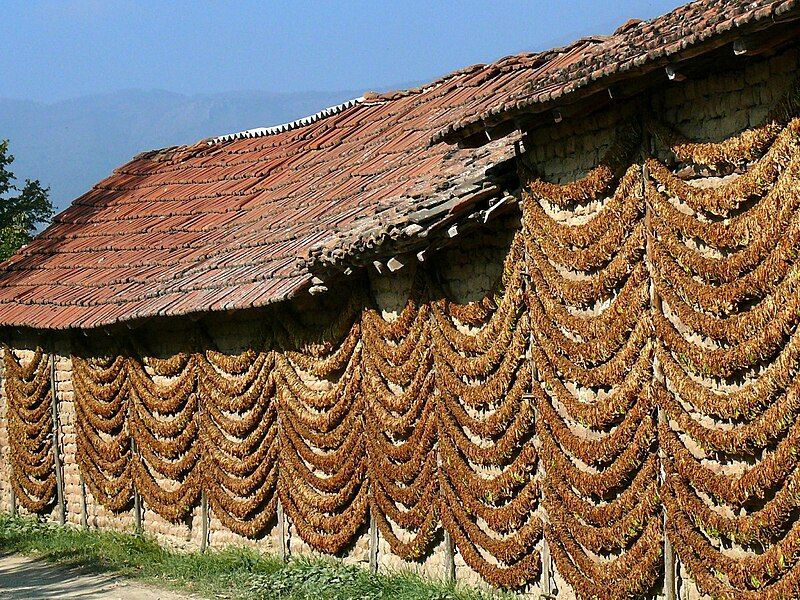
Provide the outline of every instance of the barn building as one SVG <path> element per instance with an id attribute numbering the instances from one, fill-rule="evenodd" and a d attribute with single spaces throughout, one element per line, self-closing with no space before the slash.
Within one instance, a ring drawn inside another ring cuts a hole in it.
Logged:
<path id="1" fill-rule="evenodd" d="M 0 267 L 0 317 L 3 373 L 0 400 L 0 508 L 86 527 L 143 531 L 182 548 L 244 543 L 281 555 L 321 552 L 377 569 L 408 567 L 423 573 L 550 597 L 785 598 L 800 596 L 800 382 L 800 46 L 800 3 L 796 0 L 699 0 L 649 22 L 630 20 L 612 34 L 466 68 L 417 89 L 364 96 L 299 121 L 142 153 L 80 197 L 33 241 Z"/>

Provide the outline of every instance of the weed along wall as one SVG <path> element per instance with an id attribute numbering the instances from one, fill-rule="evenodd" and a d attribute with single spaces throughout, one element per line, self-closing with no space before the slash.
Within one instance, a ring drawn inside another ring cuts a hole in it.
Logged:
<path id="1" fill-rule="evenodd" d="M 273 553 L 326 553 L 381 569 L 408 566 L 424 573 L 565 598 L 675 597 L 782 598 L 800 594 L 797 474 L 800 290 L 800 122 L 798 52 L 793 49 L 767 59 L 752 59 L 741 69 L 670 84 L 641 101 L 528 133 L 520 160 L 520 213 L 503 216 L 426 260 L 393 273 L 355 275 L 338 290 L 265 309 L 192 319 L 165 319 L 130 328 L 42 335 L 32 331 L 6 331 L 0 413 L 0 509 L 33 512 L 80 526 L 140 529 L 188 549 L 246 542 Z"/>

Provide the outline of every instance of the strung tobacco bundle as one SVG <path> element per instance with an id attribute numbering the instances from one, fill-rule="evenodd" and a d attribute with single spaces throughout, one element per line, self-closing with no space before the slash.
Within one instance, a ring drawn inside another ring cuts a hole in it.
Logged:
<path id="1" fill-rule="evenodd" d="M 732 452 L 757 459 L 753 466 L 733 476 L 718 473 L 695 457 L 667 423 L 662 424 L 658 439 L 672 459 L 668 465 L 663 497 L 668 516 L 669 533 L 676 543 L 676 550 L 706 591 L 725 597 L 747 597 L 747 592 L 764 593 L 763 597 L 791 597 L 779 595 L 788 590 L 796 590 L 795 570 L 800 528 L 796 520 L 798 474 L 794 450 L 800 442 L 800 428 L 791 408 L 796 392 L 794 388 L 787 391 L 785 401 L 780 398 L 762 414 L 751 415 L 751 420 L 735 427 L 730 437 L 725 435 L 728 431 L 710 427 L 695 420 L 668 391 L 661 389 L 659 402 L 666 407 L 673 421 L 704 447 L 718 452 L 708 456 L 714 460 L 721 454 Z M 728 556 L 719 548 L 731 543 L 741 544 L 752 551 L 742 556 Z M 764 431 L 768 417 L 776 418 L 769 433 Z M 720 505 L 732 508 L 732 517 L 716 508 Z"/>
<path id="2" fill-rule="evenodd" d="M 573 224 L 552 218 L 539 202 L 549 202 L 548 197 L 537 197 L 527 191 L 524 199 L 526 232 L 548 258 L 571 269 L 583 271 L 595 270 L 606 265 L 610 257 L 633 235 L 642 235 L 644 204 L 634 192 L 641 186 L 640 170 L 635 165 L 626 170 L 612 196 L 604 202 L 601 209 L 591 214 L 588 220 L 579 224 Z"/>
<path id="3" fill-rule="evenodd" d="M 773 144 L 788 122 L 800 112 L 800 80 L 793 83 L 785 95 L 770 112 L 763 125 L 744 131 L 721 142 L 713 143 L 692 141 L 669 125 L 651 117 L 646 124 L 646 129 L 658 138 L 661 143 L 680 161 L 716 168 L 726 165 L 737 165 L 753 161 L 762 156 Z"/>
<path id="4" fill-rule="evenodd" d="M 714 539 L 728 537 L 703 524 L 698 525 L 699 517 L 686 513 L 678 496 L 685 493 L 680 486 L 670 481 L 663 494 L 664 502 L 667 509 L 667 530 L 681 559 L 689 568 L 702 589 L 719 597 L 734 598 L 746 597 L 777 598 L 795 597 L 798 587 L 798 567 L 797 556 L 800 539 L 800 526 L 795 520 L 780 539 L 775 539 L 761 551 L 734 556 L 723 551 Z M 733 523 L 732 528 L 740 524 Z"/>
<path id="5" fill-rule="evenodd" d="M 528 268 L 536 290 L 527 296 L 532 328 L 537 342 L 532 350 L 534 364 L 543 374 L 553 371 L 551 379 L 560 377 L 584 386 L 617 386 L 632 371 L 650 334 L 647 319 L 643 319 L 647 305 L 647 272 L 642 260 L 645 244 L 640 169 L 635 165 L 628 168 L 620 178 L 598 181 L 591 177 L 561 186 L 531 182 L 531 186 L 543 188 L 539 193 L 525 192 L 523 200 L 523 227 L 525 234 Z M 563 199 L 572 198 L 574 210 L 580 200 L 598 200 L 609 191 L 613 192 L 588 217 L 578 224 L 556 220 L 548 216 L 541 204 L 549 202 L 569 206 Z M 611 305 L 601 311 L 579 313 L 581 309 L 589 309 L 604 302 Z M 586 249 L 592 249 L 593 259 L 588 261 L 583 255 Z M 627 155 L 606 159 L 620 164 Z M 551 249 L 558 244 L 559 251 L 554 257 Z"/>
<path id="6" fill-rule="evenodd" d="M 654 214 L 654 230 L 653 261 L 656 283 L 675 299 L 675 309 L 703 333 L 707 330 L 716 340 L 722 337 L 724 324 L 702 315 L 706 312 L 731 318 L 731 329 L 740 339 L 756 331 L 759 318 L 764 323 L 763 310 L 775 309 L 774 303 L 765 305 L 768 309 L 752 311 L 753 299 L 763 301 L 773 294 L 783 294 L 784 300 L 790 301 L 791 283 L 788 275 L 796 269 L 796 246 L 800 237 L 800 196 L 795 183 L 800 173 L 800 152 L 796 147 L 768 189 L 759 191 L 758 200 L 745 211 L 735 213 L 729 220 L 709 222 L 694 220 L 703 225 L 702 230 L 679 222 L 676 227 L 669 224 L 677 221 L 671 213 L 682 214 L 685 221 L 691 217 L 672 207 L 671 198 L 683 202 L 684 197 L 673 192 L 651 190 L 649 197 L 653 206 L 664 214 Z M 721 203 L 720 198 L 739 198 L 740 192 L 734 187 L 740 179 L 731 184 L 710 190 L 703 190 L 713 203 Z M 719 256 L 706 256 L 695 249 L 698 243 L 719 250 Z M 792 139 L 796 141 L 798 133 L 792 132 Z M 699 317 L 691 316 L 694 311 L 701 313 Z M 750 331 L 742 331 L 751 322 Z"/>
<path id="7" fill-rule="evenodd" d="M 420 559 L 428 553 L 438 528 L 438 492 L 436 440 L 436 400 L 430 334 L 429 306 L 424 302 L 426 291 L 424 279 L 417 277 L 406 305 L 397 319 L 386 321 L 375 308 L 366 308 L 362 316 L 363 361 L 364 369 L 363 393 L 368 399 L 364 411 L 370 488 L 370 510 L 375 517 L 382 536 L 388 541 L 393 553 L 407 560 Z"/>
<path id="8" fill-rule="evenodd" d="M 237 355 L 229 355 L 210 349 L 197 355 L 199 375 L 198 389 L 203 402 L 201 422 L 203 485 L 214 513 L 226 527 L 237 534 L 253 539 L 263 534 L 275 519 L 277 500 L 277 476 L 278 434 L 274 379 L 272 372 L 275 360 L 274 353 L 248 350 Z"/>
<path id="9" fill-rule="evenodd" d="M 619 382 L 631 370 L 648 335 L 647 325 L 640 317 L 646 305 L 647 272 L 642 262 L 644 249 L 643 202 L 635 193 L 641 186 L 638 170 L 634 165 L 624 173 L 617 188 L 585 222 L 576 225 L 556 221 L 546 214 L 540 203 L 551 201 L 551 197 L 600 198 L 613 182 L 606 182 L 601 186 L 591 178 L 575 182 L 587 189 L 579 192 L 549 183 L 550 197 L 526 192 L 523 201 L 523 220 L 529 269 L 536 292 L 528 298 L 533 330 L 537 340 L 533 358 L 542 361 L 538 368 L 553 366 L 564 378 L 590 386 L 609 386 Z M 579 316 L 575 309 L 585 309 L 613 299 L 613 306 L 594 316 Z M 591 248 L 593 258 L 589 261 L 584 253 Z M 557 254 L 553 252 L 554 244 L 559 246 Z"/>
<path id="10" fill-rule="evenodd" d="M 9 346 L 4 344 L 5 387 L 8 404 L 7 410 L 11 473 L 11 484 L 21 505 L 30 512 L 40 514 L 46 513 L 53 506 L 56 484 L 52 443 L 53 425 L 51 405 L 49 356 L 38 346 L 28 363 L 24 365 L 18 360 Z"/>
<path id="11" fill-rule="evenodd" d="M 664 466 L 666 476 L 662 489 L 667 532 L 680 559 L 686 565 L 702 591 L 722 598 L 792 598 L 798 593 L 800 530 L 796 517 L 798 508 L 796 450 L 800 441 L 796 376 L 800 361 L 796 248 L 800 235 L 800 200 L 796 183 L 800 174 L 799 121 L 786 118 L 718 144 L 685 144 L 672 150 L 705 165 L 753 163 L 735 180 L 716 187 L 695 187 L 679 179 L 658 162 L 650 160 L 648 200 L 653 210 L 652 278 L 666 310 L 654 315 L 655 333 L 661 343 L 656 353 L 667 383 L 653 387 L 659 405 L 669 419 L 659 425 L 659 444 L 670 459 Z M 733 459 L 737 468 L 725 467 Z"/>
<path id="12" fill-rule="evenodd" d="M 526 191 L 534 201 L 543 200 L 556 206 L 569 209 L 578 204 L 584 204 L 600 198 L 612 190 L 619 180 L 619 175 L 626 170 L 632 162 L 632 158 L 640 146 L 641 134 L 638 128 L 632 124 L 623 124 L 617 133 L 613 143 L 598 165 L 584 177 L 578 180 L 564 184 L 554 184 L 541 179 L 520 161 L 521 179 L 526 182 Z"/>
<path id="13" fill-rule="evenodd" d="M 560 573 L 571 585 L 579 598 L 590 599 L 595 598 L 613 600 L 620 598 L 640 598 L 647 595 L 661 577 L 663 532 L 660 518 L 652 518 L 628 551 L 615 561 L 599 561 L 586 553 L 579 544 L 572 539 L 572 532 L 556 515 L 545 534 L 554 561 Z"/>
<path id="14" fill-rule="evenodd" d="M 550 395 L 537 386 L 534 390 L 538 421 L 537 431 L 542 443 L 541 454 L 544 470 L 543 503 L 551 524 L 545 533 L 558 570 L 582 598 L 640 597 L 654 587 L 660 577 L 662 532 L 658 486 L 652 397 L 645 382 L 634 404 L 615 427 L 586 437 L 570 426 Z M 653 356 L 646 348 L 642 354 Z"/>
<path id="15" fill-rule="evenodd" d="M 127 510 L 133 497 L 133 487 L 131 469 L 131 444 L 127 421 L 127 414 L 130 397 L 126 358 L 122 356 L 88 359 L 73 355 L 72 360 L 75 396 L 77 461 L 86 484 L 94 498 L 107 509 L 113 512 Z"/>
<path id="16" fill-rule="evenodd" d="M 800 567 L 796 562 L 786 571 L 780 564 L 787 565 L 783 553 L 771 557 L 775 571 L 771 571 L 771 566 L 766 566 L 767 573 L 772 572 L 779 574 L 779 578 L 775 579 L 768 577 L 764 582 L 754 573 L 750 578 L 750 586 L 731 585 L 727 580 L 727 575 L 724 570 L 727 564 L 734 561 L 718 552 L 713 547 L 701 544 L 693 534 L 693 530 L 679 513 L 666 521 L 666 531 L 675 546 L 681 560 L 687 567 L 692 577 L 700 590 L 717 598 L 729 600 L 737 600 L 741 599 L 756 600 L 767 598 L 783 599 L 796 597 L 800 591 Z M 759 565 L 758 572 L 762 573 L 766 570 L 763 565 Z"/>
<path id="17" fill-rule="evenodd" d="M 705 166 L 717 166 L 731 164 L 740 164 L 757 159 L 769 148 L 785 125 L 776 120 L 772 120 L 757 128 L 747 130 L 738 135 L 719 143 L 704 143 L 692 142 L 675 129 L 660 121 L 653 119 L 647 123 L 649 132 L 656 136 L 673 154 L 679 160 Z"/>
<path id="18" fill-rule="evenodd" d="M 654 212 L 660 219 L 660 227 L 665 231 L 698 238 L 708 245 L 719 250 L 734 250 L 755 240 L 762 242 L 776 241 L 776 230 L 796 209 L 796 200 L 788 205 L 774 189 L 780 179 L 796 178 L 796 160 L 798 152 L 798 132 L 800 121 L 794 119 L 780 135 L 776 143 L 767 154 L 751 166 L 749 170 L 732 180 L 712 188 L 698 187 L 676 176 L 665 166 L 653 159 L 648 162 L 649 173 L 657 185 L 648 187 L 648 199 Z M 713 207 L 726 207 L 727 212 L 725 221 L 713 220 L 698 220 L 696 216 L 679 209 L 669 198 L 679 199 L 696 211 L 707 212 Z M 730 213 L 746 200 L 750 201 L 746 210 Z M 764 216 L 783 216 L 775 222 L 762 220 Z"/>
<path id="19" fill-rule="evenodd" d="M 609 300 L 626 279 L 640 267 L 644 252 L 644 239 L 641 235 L 628 238 L 618 252 L 609 257 L 607 266 L 596 273 L 586 274 L 581 272 L 582 276 L 565 278 L 536 244 L 526 239 L 526 248 L 531 266 L 535 267 L 551 294 L 561 302 L 579 308 L 587 308 L 600 301 Z"/>
<path id="20" fill-rule="evenodd" d="M 533 513 L 538 505 L 538 482 L 534 477 L 537 454 L 529 439 L 533 418 L 530 408 L 523 405 L 521 414 L 512 421 L 506 434 L 493 436 L 495 447 L 487 450 L 475 443 L 463 433 L 451 415 L 444 413 L 440 419 L 441 483 L 443 520 L 468 564 L 492 584 L 507 588 L 521 587 L 537 576 L 540 568 L 538 553 L 535 549 L 541 535 L 541 522 Z M 523 376 L 517 388 L 510 390 L 511 403 L 519 403 L 522 390 L 530 384 Z M 492 563 L 482 556 L 483 552 L 493 557 Z M 475 465 L 485 467 L 479 472 Z"/>
<path id="21" fill-rule="evenodd" d="M 526 296 L 534 339 L 530 355 L 541 382 L 532 386 L 541 459 L 545 474 L 542 483 L 543 504 L 550 523 L 545 532 L 557 569 L 581 598 L 641 597 L 654 587 L 660 576 L 662 530 L 658 489 L 658 464 L 653 396 L 650 390 L 652 363 L 649 276 L 644 257 L 646 243 L 645 206 L 642 196 L 641 166 L 630 164 L 631 153 L 620 153 L 609 160 L 620 166 L 615 173 L 602 165 L 592 173 L 606 173 L 603 179 L 591 176 L 567 185 L 532 183 L 523 200 L 523 226 L 526 237 L 527 262 L 533 288 Z M 547 205 L 562 207 L 559 217 L 551 217 Z"/>
<path id="22" fill-rule="evenodd" d="M 359 288 L 350 295 L 345 305 L 337 311 L 337 317 L 324 329 L 305 324 L 299 316 L 287 305 L 275 320 L 275 346 L 282 348 L 282 354 L 299 368 L 319 378 L 333 377 L 343 369 L 350 359 L 360 338 L 360 328 L 352 326 L 359 319 L 362 307 L 367 303 L 363 288 Z"/>
<path id="23" fill-rule="evenodd" d="M 721 429 L 696 420 L 694 407 L 686 408 L 681 398 L 675 398 L 671 392 L 660 388 L 659 402 L 669 413 L 672 425 L 662 424 L 659 436 L 661 444 L 674 459 L 666 466 L 667 475 L 663 496 L 668 518 L 668 532 L 682 561 L 690 568 L 693 576 L 704 591 L 726 598 L 782 598 L 795 596 L 798 590 L 797 548 L 800 541 L 800 527 L 796 521 L 798 473 L 794 450 L 800 440 L 800 430 L 796 416 L 796 384 L 792 385 L 761 412 L 750 412 L 744 421 L 735 422 L 733 429 Z M 719 473 L 708 465 L 730 453 L 755 459 L 755 465 L 732 476 Z M 708 458 L 701 462 L 686 446 L 686 442 L 672 429 L 676 426 L 704 448 Z M 729 555 L 721 549 L 732 543 L 740 544 L 750 551 L 743 555 Z M 733 513 L 720 511 L 717 506 L 731 507 Z"/>
<path id="24" fill-rule="evenodd" d="M 340 318 L 331 331 L 342 334 L 340 345 L 325 336 L 314 341 L 294 340 L 301 348 L 276 355 L 274 372 L 280 423 L 279 440 L 280 450 L 277 481 L 278 495 L 287 514 L 302 540 L 314 549 L 330 554 L 338 554 L 348 546 L 365 523 L 368 503 L 365 442 L 363 428 L 363 406 L 361 356 L 361 343 L 352 344 L 347 340 L 360 338 L 360 328 L 351 311 L 346 311 L 351 326 L 345 329 Z M 339 353 L 343 346 L 348 352 Z"/>
<path id="25" fill-rule="evenodd" d="M 705 412 L 693 402 L 684 400 L 685 387 L 677 386 L 670 380 L 670 392 L 666 392 L 660 384 L 656 389 L 658 404 L 681 431 L 685 432 L 707 453 L 747 454 L 752 455 L 762 449 L 777 443 L 787 435 L 800 413 L 800 384 L 794 379 L 787 389 L 776 393 L 772 402 L 762 410 L 751 410 L 745 420 L 737 419 L 735 427 L 716 427 L 701 423 L 694 418 L 696 414 Z"/>
<path id="26" fill-rule="evenodd" d="M 612 474 L 606 483 L 603 476 L 593 476 L 578 469 L 569 460 L 554 458 L 560 451 L 549 434 L 544 434 L 542 454 L 545 465 L 543 500 L 551 525 L 545 532 L 556 567 L 581 598 L 606 598 L 641 597 L 654 587 L 661 577 L 661 546 L 663 538 L 657 477 L 658 461 L 652 450 L 652 436 L 643 436 L 644 443 L 634 442 L 640 449 L 627 459 L 622 452 L 613 466 L 623 465 L 623 469 L 611 468 L 604 472 Z M 586 454 L 592 445 L 602 447 L 603 441 L 588 442 Z M 646 392 L 640 402 L 648 405 Z M 604 498 L 603 502 L 594 501 L 591 496 Z M 652 432 L 652 417 L 648 415 L 647 419 Z M 636 453 L 647 459 L 641 464 L 642 458 L 635 458 Z M 618 493 L 611 492 L 613 487 L 619 487 Z"/>
<path id="27" fill-rule="evenodd" d="M 533 432 L 533 410 L 524 397 L 531 387 L 530 371 L 524 359 L 530 336 L 529 320 L 525 313 L 522 283 L 523 236 L 517 233 L 505 263 L 496 308 L 474 332 L 464 332 L 456 315 L 465 313 L 450 301 L 440 300 L 432 304 L 432 344 L 439 394 L 440 508 L 443 522 L 467 564 L 491 584 L 505 588 L 520 588 L 539 576 L 542 561 L 536 547 L 541 539 L 542 524 L 535 512 L 538 506 L 539 482 L 535 475 L 537 453 L 531 439 Z"/>
<path id="28" fill-rule="evenodd" d="M 732 306 L 779 291 L 779 284 L 793 264 L 793 249 L 800 239 L 800 229 L 795 211 L 786 222 L 781 222 L 781 210 L 770 215 L 776 226 L 775 238 L 762 245 L 763 237 L 741 251 L 719 259 L 699 255 L 685 246 L 682 241 L 661 230 L 662 239 L 654 243 L 653 249 L 655 261 L 677 275 L 670 278 L 682 296 L 691 297 L 713 291 L 719 291 L 720 300 Z M 797 208 L 798 194 L 790 188 L 789 194 L 782 195 L 785 207 L 792 199 L 795 203 L 793 209 Z M 713 307 L 701 297 L 695 302 L 700 308 Z M 781 182 L 780 188 L 776 188 L 775 192 L 784 191 L 786 182 Z M 750 250 L 758 250 L 757 254 L 750 254 Z M 767 280 L 766 285 L 758 280 Z M 676 268 L 686 273 L 681 274 Z M 766 226 L 762 230 L 771 229 Z"/>
<path id="29" fill-rule="evenodd" d="M 132 438 L 137 445 L 132 467 L 134 485 L 152 509 L 167 520 L 176 521 L 186 517 L 199 500 L 202 486 L 200 467 L 201 445 L 199 438 L 199 400 L 197 392 L 197 360 L 194 354 L 180 353 L 168 359 L 149 357 L 127 359 L 130 388 L 129 426 Z M 155 376 L 168 379 L 163 384 Z M 149 375 L 146 366 L 151 368 L 154 376 Z"/>
<path id="30" fill-rule="evenodd" d="M 539 426 L 537 430 L 542 443 L 541 454 L 544 470 L 543 504 L 552 525 L 545 532 L 558 570 L 582 598 L 641 597 L 659 581 L 662 536 L 657 474 L 658 462 L 654 447 L 655 433 L 651 396 L 645 383 L 631 409 L 615 427 L 598 438 L 594 436 L 585 437 L 569 426 L 549 395 L 537 386 L 534 391 Z"/>

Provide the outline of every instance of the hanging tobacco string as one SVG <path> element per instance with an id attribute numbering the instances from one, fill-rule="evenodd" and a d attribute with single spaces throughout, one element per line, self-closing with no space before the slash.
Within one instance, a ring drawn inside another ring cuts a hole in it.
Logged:
<path id="1" fill-rule="evenodd" d="M 134 484 L 144 500 L 156 513 L 173 522 L 186 517 L 199 500 L 202 487 L 200 464 L 201 448 L 199 432 L 199 400 L 197 392 L 197 358 L 191 353 L 179 353 L 170 358 L 163 359 L 140 354 L 141 358 L 130 358 L 127 363 L 130 388 L 129 428 L 137 450 L 132 465 Z"/>
<path id="2" fill-rule="evenodd" d="M 515 235 L 504 265 L 499 290 L 486 296 L 495 302 L 478 302 L 483 318 L 463 321 L 470 305 L 460 306 L 444 298 L 442 291 L 437 289 L 440 298 L 432 303 L 431 338 L 439 397 L 440 507 L 444 527 L 448 530 L 466 563 L 491 584 L 504 588 L 521 588 L 538 577 L 542 566 L 537 546 L 541 539 L 542 525 L 536 512 L 539 496 L 539 482 L 535 475 L 538 456 L 531 439 L 533 432 L 533 409 L 525 398 L 531 387 L 530 370 L 524 360 L 530 337 L 529 319 L 525 312 L 522 288 L 524 243 L 520 232 Z"/>
<path id="3" fill-rule="evenodd" d="M 127 360 L 124 356 L 85 358 L 73 355 L 72 360 L 75 397 L 77 461 L 86 484 L 93 497 L 102 505 L 113 512 L 127 510 L 133 497 L 131 466 L 131 442 L 128 428 L 127 415 L 129 399 L 129 384 L 127 374 Z"/>
<path id="4" fill-rule="evenodd" d="M 208 495 L 212 511 L 229 530 L 252 539 L 263 535 L 276 517 L 278 439 L 277 416 L 273 370 L 275 359 L 274 353 L 249 349 L 234 355 L 223 353 L 211 348 L 212 344 L 208 339 L 208 348 L 196 356 L 199 373 L 199 394 L 202 404 L 200 434 L 203 448 L 202 461 L 203 488 Z"/>
<path id="5" fill-rule="evenodd" d="M 365 397 L 371 398 L 364 408 L 367 460 L 370 488 L 370 507 L 382 536 L 387 540 L 393 553 L 407 560 L 421 559 L 429 550 L 439 525 L 437 502 L 439 492 L 435 443 L 437 438 L 435 382 L 430 336 L 430 310 L 427 304 L 427 286 L 424 278 L 418 273 L 406 305 L 396 319 L 387 321 L 376 308 L 367 307 L 362 314 L 362 327 L 364 377 L 363 386 Z"/>
<path id="6" fill-rule="evenodd" d="M 557 569 L 581 598 L 641 597 L 654 587 L 659 577 L 662 538 L 653 397 L 650 391 L 653 353 L 649 312 L 648 272 L 644 260 L 646 240 L 645 204 L 642 195 L 641 165 L 630 163 L 640 138 L 637 128 L 625 126 L 599 166 L 582 179 L 564 186 L 533 180 L 523 196 L 523 225 L 532 290 L 526 295 L 534 341 L 530 355 L 540 380 L 531 388 L 544 475 L 542 482 L 543 504 L 549 523 L 544 532 Z"/>
<path id="7" fill-rule="evenodd" d="M 656 398 L 669 420 L 659 425 L 658 442 L 669 458 L 661 497 L 667 513 L 667 532 L 677 553 L 702 591 L 720 598 L 792 598 L 800 591 L 798 549 L 796 448 L 800 440 L 796 376 L 800 363 L 798 334 L 797 245 L 800 234 L 800 201 L 796 184 L 800 169 L 800 119 L 772 118 L 766 125 L 717 144 L 692 144 L 657 122 L 649 126 L 677 158 L 724 170 L 727 164 L 739 166 L 742 174 L 718 186 L 699 186 L 680 180 L 665 166 L 651 159 L 649 166 L 648 202 L 653 209 L 653 282 L 664 303 L 664 312 L 655 316 L 654 327 L 660 346 L 656 353 L 667 383 L 653 387 Z"/>
<path id="8" fill-rule="evenodd" d="M 314 549 L 330 554 L 340 554 L 354 539 L 367 520 L 368 488 L 363 412 L 361 329 L 359 319 L 363 296 L 354 294 L 348 305 L 328 330 L 318 335 L 287 315 L 281 322 L 286 334 L 282 342 L 290 346 L 275 356 L 274 373 L 280 422 L 277 491 L 285 511 L 302 540 Z"/>
<path id="9" fill-rule="evenodd" d="M 52 441 L 53 423 L 52 417 L 49 357 L 39 346 L 25 365 L 19 360 L 9 346 L 4 344 L 3 348 L 8 427 L 9 453 L 11 472 L 11 484 L 19 502 L 25 509 L 33 513 L 43 514 L 49 511 L 54 503 L 56 482 Z"/>

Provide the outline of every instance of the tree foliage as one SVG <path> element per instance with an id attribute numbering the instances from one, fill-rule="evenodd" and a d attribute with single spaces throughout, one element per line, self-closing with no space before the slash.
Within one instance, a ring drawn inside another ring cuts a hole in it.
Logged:
<path id="1" fill-rule="evenodd" d="M 15 157 L 8 152 L 9 140 L 0 140 L 0 261 L 9 257 L 20 247 L 29 242 L 38 224 L 48 221 L 53 215 L 54 211 L 49 196 L 49 188 L 42 187 L 39 181 L 26 179 L 23 186 L 15 185 L 16 178 L 9 168 Z"/>

